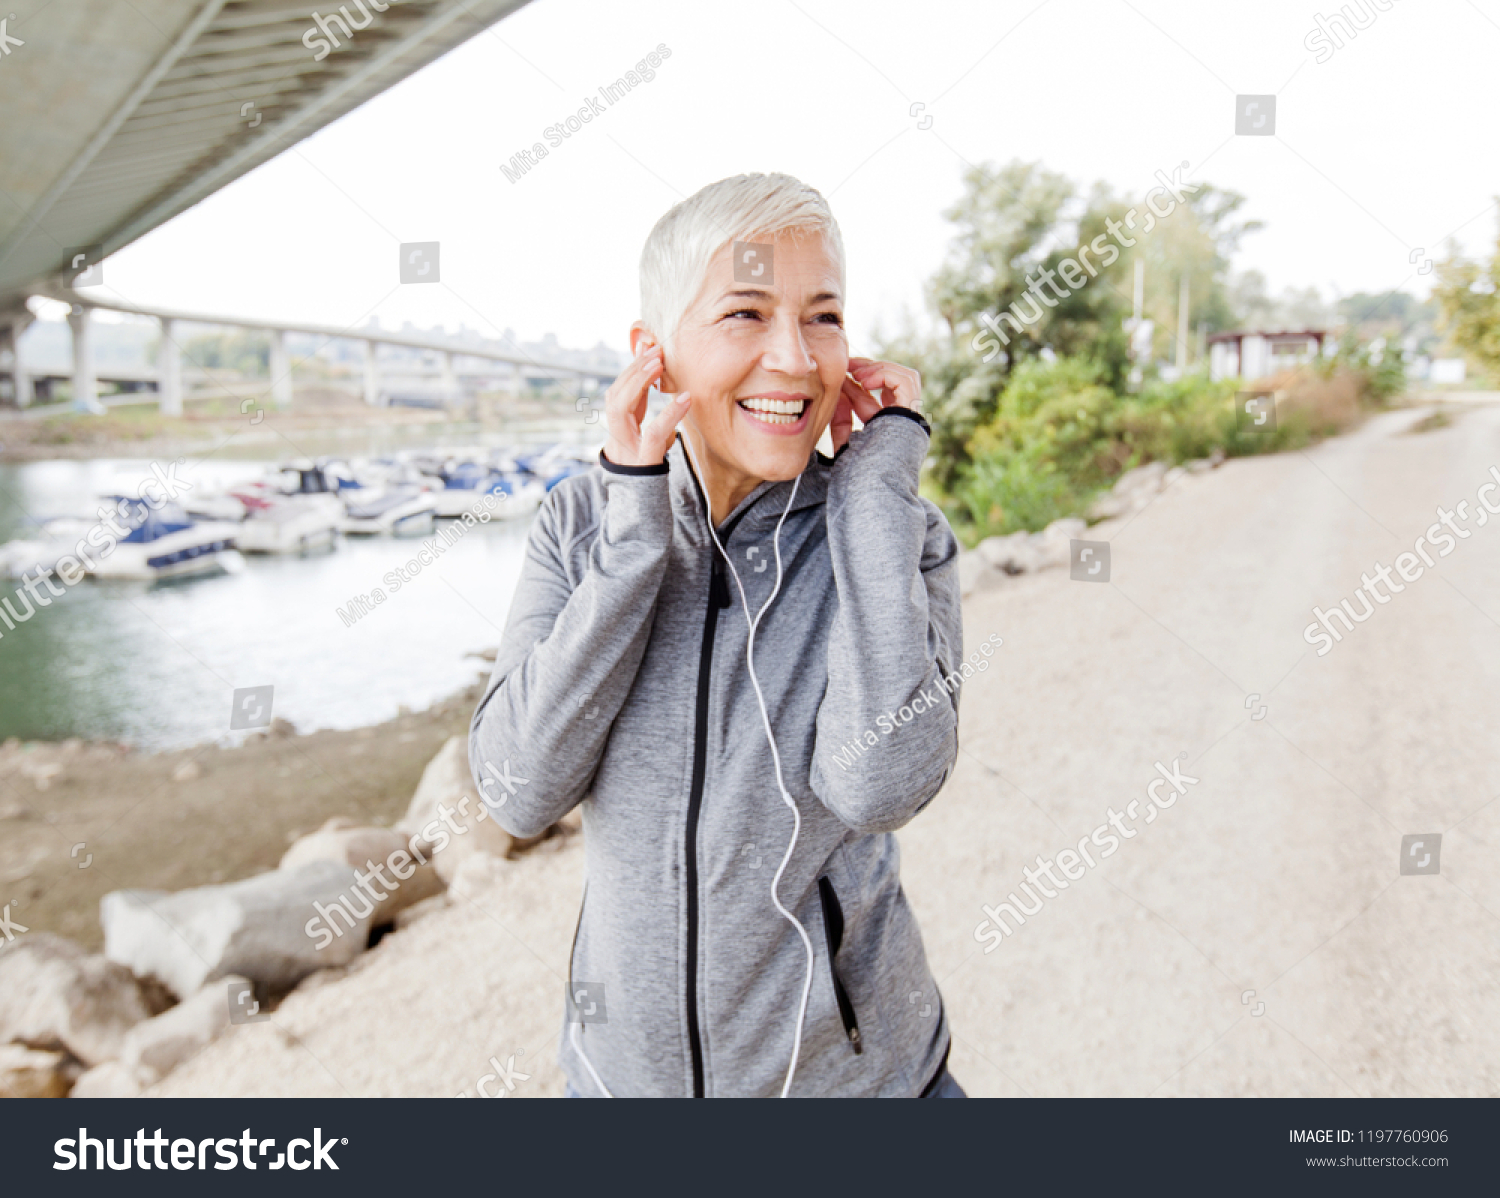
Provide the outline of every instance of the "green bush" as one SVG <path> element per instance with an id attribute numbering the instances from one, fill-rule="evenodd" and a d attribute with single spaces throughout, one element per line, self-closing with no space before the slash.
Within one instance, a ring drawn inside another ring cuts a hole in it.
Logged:
<path id="1" fill-rule="evenodd" d="M 1104 368 L 1077 357 L 1021 363 L 999 399 L 994 416 L 976 429 L 966 445 L 968 462 L 959 472 L 943 506 L 968 541 L 1020 530 L 1036 530 L 1061 517 L 1084 515 L 1094 497 L 1127 470 L 1152 460 L 1177 462 L 1207 456 L 1216 449 L 1251 453 L 1265 448 L 1266 435 L 1235 429 L 1235 382 L 1210 383 L 1202 374 L 1174 381 L 1149 380 L 1139 393 L 1120 395 L 1105 384 Z"/>

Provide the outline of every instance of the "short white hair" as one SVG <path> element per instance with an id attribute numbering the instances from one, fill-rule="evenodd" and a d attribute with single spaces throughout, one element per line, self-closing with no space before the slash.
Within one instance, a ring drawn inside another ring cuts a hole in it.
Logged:
<path id="1" fill-rule="evenodd" d="M 817 190 L 786 174 L 743 174 L 712 183 L 670 209 L 655 225 L 645 243 L 640 264 L 641 320 L 661 341 L 665 350 L 670 351 L 681 321 L 699 292 L 715 254 L 732 241 L 770 240 L 782 233 L 823 235 L 837 267 L 842 288 L 844 280 L 844 249 L 838 225 L 826 200 Z"/>

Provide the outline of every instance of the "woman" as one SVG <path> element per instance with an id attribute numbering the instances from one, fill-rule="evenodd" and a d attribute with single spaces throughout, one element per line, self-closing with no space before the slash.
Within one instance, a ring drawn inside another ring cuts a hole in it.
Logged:
<path id="1" fill-rule="evenodd" d="M 949 1029 L 900 880 L 894 836 L 940 789 L 956 759 L 957 685 L 962 640 L 956 541 L 942 514 L 916 490 L 929 438 L 914 370 L 849 356 L 843 323 L 844 255 L 837 224 L 819 193 L 782 174 L 723 179 L 676 206 L 653 229 L 641 258 L 642 318 L 630 328 L 633 361 L 606 393 L 607 440 L 597 469 L 556 486 L 538 516 L 490 686 L 471 723 L 470 762 L 492 815 L 513 835 L 534 836 L 581 802 L 588 874 L 571 963 L 561 1061 L 572 1093 L 593 1096 L 964 1096 L 946 1071 Z M 651 387 L 673 396 L 658 416 L 646 419 Z M 830 428 L 834 458 L 815 452 L 824 428 Z"/>

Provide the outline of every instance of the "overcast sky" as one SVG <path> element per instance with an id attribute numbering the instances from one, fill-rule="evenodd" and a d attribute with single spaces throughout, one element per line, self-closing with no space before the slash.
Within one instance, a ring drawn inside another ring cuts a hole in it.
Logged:
<path id="1" fill-rule="evenodd" d="M 135 303 L 352 326 L 368 319 L 470 328 L 621 348 L 638 308 L 636 265 L 645 235 L 664 210 L 710 181 L 745 171 L 784 170 L 822 190 L 839 218 L 849 256 L 849 316 L 853 349 L 867 353 L 870 332 L 917 308 L 951 234 L 941 212 L 957 198 L 965 165 L 1036 159 L 1086 185 L 1098 178 L 1139 197 L 1160 168 L 1241 192 L 1266 229 L 1247 238 L 1235 266 L 1263 270 L 1273 288 L 1428 292 L 1422 265 L 1452 235 L 1471 254 L 1494 246 L 1500 167 L 1494 88 L 1500 52 L 1500 0 L 1384 0 L 1390 11 L 1350 0 L 1368 26 L 1319 64 L 1307 41 L 1330 2 L 1173 0 L 928 0 L 767 0 L 751 5 L 663 0 L 540 0 L 115 256 L 106 284 Z M 500 166 L 662 43 L 671 51 L 652 81 L 624 97 L 514 183 Z M 398 245 L 419 240 L 442 243 L 439 285 L 398 285 Z M 1234 136 L 1237 93 L 1277 95 L 1275 136 Z"/>

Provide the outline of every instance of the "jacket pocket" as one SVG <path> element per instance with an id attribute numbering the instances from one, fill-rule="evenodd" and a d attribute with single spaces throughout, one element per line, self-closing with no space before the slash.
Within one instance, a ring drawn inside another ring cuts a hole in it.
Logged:
<path id="1" fill-rule="evenodd" d="M 830 879 L 826 875 L 817 879 L 828 950 L 830 974 L 841 1020 L 853 1051 L 857 1054 L 862 1053 L 862 1042 L 854 1007 L 838 974 L 836 956 L 842 942 L 844 927 L 843 913 Z"/>

